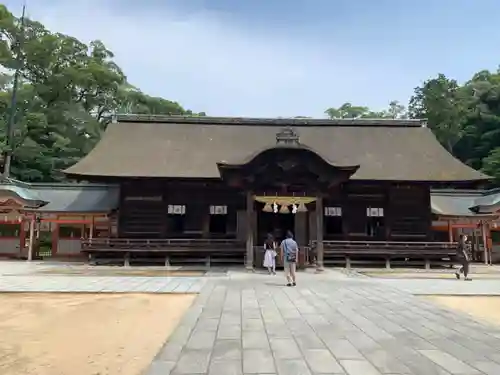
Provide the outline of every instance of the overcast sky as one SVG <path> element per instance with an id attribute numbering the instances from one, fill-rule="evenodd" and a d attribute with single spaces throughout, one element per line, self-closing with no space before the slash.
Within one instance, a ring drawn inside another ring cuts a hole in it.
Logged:
<path id="1" fill-rule="evenodd" d="M 415 86 L 440 72 L 462 81 L 481 69 L 495 69 L 500 64 L 499 29 L 500 0 L 180 0 L 26 0 L 30 17 L 40 21 L 52 30 L 72 35 L 85 42 L 99 38 L 115 53 L 117 62 L 124 70 L 130 82 L 148 94 L 178 101 L 186 108 L 212 115 L 241 116 L 309 116 L 322 117 L 325 109 L 348 101 L 381 110 L 393 99 L 406 103 Z M 19 16 L 23 0 L 6 0 L 5 4 Z"/>

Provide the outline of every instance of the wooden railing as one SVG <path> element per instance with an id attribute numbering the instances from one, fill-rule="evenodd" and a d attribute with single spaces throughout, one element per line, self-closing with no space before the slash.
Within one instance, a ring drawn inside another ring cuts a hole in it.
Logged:
<path id="1" fill-rule="evenodd" d="M 448 242 L 412 242 L 390 241 L 323 241 L 323 245 L 325 253 L 334 253 L 350 255 L 360 254 L 369 255 L 420 255 L 424 256 L 443 255 L 452 255 L 456 253 L 458 244 L 456 242 L 452 243 Z M 312 247 L 316 249 L 317 241 L 312 241 Z"/>
<path id="2" fill-rule="evenodd" d="M 82 240 L 82 252 L 89 254 L 90 258 L 94 259 L 98 257 L 123 257 L 125 264 L 135 257 L 147 259 L 157 256 L 163 257 L 166 265 L 176 257 L 184 262 L 203 261 L 208 264 L 215 260 L 228 262 L 239 259 L 243 265 L 246 252 L 246 243 L 235 239 L 136 239 L 114 238 L 94 238 Z M 333 241 L 327 240 L 322 242 L 324 250 L 323 254 L 324 264 L 336 264 L 340 261 L 345 262 L 347 267 L 358 259 L 375 259 L 384 260 L 389 268 L 392 261 L 418 259 L 425 260 L 426 267 L 430 267 L 430 261 L 440 262 L 444 259 L 452 260 L 457 250 L 457 243 L 441 242 L 409 242 L 387 241 Z M 312 241 L 310 247 L 303 247 L 299 254 L 299 263 L 301 267 L 315 262 L 317 241 Z M 255 267 L 261 267 L 264 253 L 263 248 L 259 246 L 254 248 L 254 263 Z M 280 262 L 278 257 L 278 266 Z"/>
<path id="3" fill-rule="evenodd" d="M 239 250 L 245 248 L 245 243 L 234 239 L 136 239 L 114 238 L 95 238 L 82 240 L 82 252 L 111 252 L 116 251 L 121 252 L 125 251 L 134 252 L 163 252 L 185 250 L 231 250 L 229 249 Z"/>
<path id="4" fill-rule="evenodd" d="M 324 264 L 330 264 L 345 263 L 345 266 L 349 268 L 352 263 L 373 263 L 382 260 L 385 264 L 387 268 L 391 268 L 391 263 L 398 262 L 404 265 L 409 265 L 415 261 L 419 264 L 423 259 L 426 268 L 431 268 L 431 261 L 437 264 L 447 264 L 452 263 L 456 254 L 458 245 L 457 243 L 443 242 L 412 242 L 390 241 L 323 241 L 323 250 Z M 316 251 L 317 241 L 313 241 L 311 245 L 313 249 L 312 251 L 315 257 Z"/>
<path id="5" fill-rule="evenodd" d="M 119 261 L 125 265 L 144 263 L 160 262 L 167 266 L 174 264 L 184 265 L 196 263 L 203 264 L 208 268 L 212 264 L 244 264 L 245 256 L 245 243 L 234 239 L 136 239 L 114 238 L 96 238 L 82 240 L 82 252 L 88 254 L 90 264 L 106 264 Z"/>

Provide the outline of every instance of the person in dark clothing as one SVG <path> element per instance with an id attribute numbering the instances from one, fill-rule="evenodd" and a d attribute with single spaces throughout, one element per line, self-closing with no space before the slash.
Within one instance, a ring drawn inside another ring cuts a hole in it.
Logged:
<path id="1" fill-rule="evenodd" d="M 467 236 L 463 234 L 460 234 L 457 252 L 457 258 L 461 265 L 461 267 L 455 274 L 456 278 L 460 280 L 460 275 L 462 272 L 464 276 L 464 280 L 472 280 L 468 278 L 469 270 L 470 256 L 468 252 Z"/>

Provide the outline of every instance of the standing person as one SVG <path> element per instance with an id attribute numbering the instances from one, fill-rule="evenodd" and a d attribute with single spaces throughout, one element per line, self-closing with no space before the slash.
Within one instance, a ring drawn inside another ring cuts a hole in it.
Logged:
<path id="1" fill-rule="evenodd" d="M 284 267 L 285 274 L 287 281 L 287 286 L 296 286 L 296 265 L 298 257 L 298 246 L 296 242 L 293 238 L 293 235 L 291 231 L 287 231 L 285 239 L 281 243 L 281 254 Z"/>
<path id="2" fill-rule="evenodd" d="M 472 280 L 468 278 L 469 270 L 470 254 L 469 256 L 468 249 L 467 236 L 463 234 L 460 234 L 458 245 L 457 253 L 457 257 L 460 262 L 461 267 L 455 274 L 456 278 L 460 280 L 460 273 L 464 273 L 464 280 Z"/>
<path id="3" fill-rule="evenodd" d="M 265 255 L 264 256 L 264 267 L 268 269 L 269 274 L 276 275 L 275 269 L 276 265 L 276 255 L 277 257 L 276 248 L 276 243 L 272 235 L 272 234 L 269 233 L 266 240 L 264 244 Z"/>

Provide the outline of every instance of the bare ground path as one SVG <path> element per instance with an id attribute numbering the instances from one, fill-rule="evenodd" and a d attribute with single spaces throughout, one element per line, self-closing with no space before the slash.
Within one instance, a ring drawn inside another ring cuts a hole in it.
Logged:
<path id="1" fill-rule="evenodd" d="M 135 294 L 41 293 L 10 293 L 0 295 L 0 375 L 138 375 L 146 369 L 165 340 L 175 327 L 194 299 L 195 295 L 165 294 Z"/>

